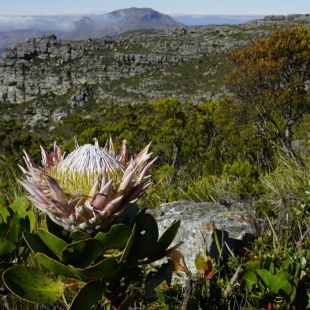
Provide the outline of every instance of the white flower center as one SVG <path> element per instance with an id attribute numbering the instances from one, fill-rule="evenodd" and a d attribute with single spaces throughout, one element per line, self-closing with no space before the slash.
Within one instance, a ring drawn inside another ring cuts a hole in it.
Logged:
<path id="1" fill-rule="evenodd" d="M 86 145 L 79 147 L 71 153 L 59 164 L 58 168 L 64 171 L 66 170 L 71 172 L 86 173 L 90 175 L 101 173 L 103 169 L 113 172 L 114 171 L 124 170 L 122 164 L 118 161 L 111 155 L 102 148 L 96 147 L 90 144 L 86 144 Z"/>

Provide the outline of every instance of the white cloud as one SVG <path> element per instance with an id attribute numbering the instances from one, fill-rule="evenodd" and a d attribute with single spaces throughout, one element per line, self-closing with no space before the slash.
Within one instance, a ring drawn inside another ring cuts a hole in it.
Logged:
<path id="1" fill-rule="evenodd" d="M 63 31 L 69 31 L 74 29 L 74 22 L 82 16 L 63 15 L 53 16 L 12 16 L 0 15 L 0 31 L 5 31 L 21 29 L 28 29 L 32 28 L 46 30 L 50 31 L 54 30 Z"/>
<path id="2" fill-rule="evenodd" d="M 81 19 L 84 15 L 44 15 L 20 16 L 16 16 L 0 15 L 0 31 L 18 30 L 25 29 L 38 29 L 48 31 L 71 31 L 75 29 L 75 22 Z M 120 13 L 114 15 L 110 14 L 104 14 L 100 15 L 96 14 L 89 14 L 88 16 L 93 24 L 93 25 L 101 27 L 112 26 L 124 18 L 125 14 L 122 12 L 118 12 Z"/>

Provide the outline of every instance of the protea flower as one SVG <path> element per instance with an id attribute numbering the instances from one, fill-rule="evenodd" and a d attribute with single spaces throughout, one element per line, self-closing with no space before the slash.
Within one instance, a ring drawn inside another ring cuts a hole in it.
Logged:
<path id="1" fill-rule="evenodd" d="M 132 204 L 136 202 L 143 191 L 151 183 L 147 174 L 156 159 L 149 162 L 151 155 L 148 151 L 150 143 L 133 159 L 126 161 L 126 141 L 123 141 L 120 153 L 115 155 L 112 139 L 103 149 L 99 147 L 97 139 L 95 139 L 95 145 L 87 144 L 80 147 L 76 144 L 76 149 L 67 156 L 63 156 L 58 146 L 54 142 L 54 152 L 51 157 L 42 146 L 42 167 L 36 167 L 30 155 L 26 152 L 24 157 L 28 170 L 20 167 L 27 178 L 20 182 L 30 194 L 29 198 L 37 208 L 44 212 L 55 222 L 69 231 L 80 230 L 92 233 L 106 228 L 126 214 Z"/>

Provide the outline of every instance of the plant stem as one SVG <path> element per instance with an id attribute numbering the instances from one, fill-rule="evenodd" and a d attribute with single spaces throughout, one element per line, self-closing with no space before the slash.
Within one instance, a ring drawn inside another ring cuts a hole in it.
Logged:
<path id="1" fill-rule="evenodd" d="M 188 277 L 185 289 L 184 296 L 184 297 L 181 310 L 186 310 L 187 308 L 188 303 L 190 298 L 193 286 L 192 275 L 190 271 L 188 271 Z"/>

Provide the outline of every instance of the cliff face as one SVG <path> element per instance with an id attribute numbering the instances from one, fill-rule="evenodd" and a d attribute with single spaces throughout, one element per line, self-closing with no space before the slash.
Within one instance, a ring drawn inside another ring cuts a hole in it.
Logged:
<path id="1" fill-rule="evenodd" d="M 104 37 L 100 39 L 79 40 L 73 41 L 58 39 L 53 35 L 30 39 L 25 43 L 17 45 L 4 51 L 0 60 L 0 103 L 13 104 L 30 101 L 33 107 L 38 107 L 38 102 L 46 108 L 49 103 L 50 109 L 60 96 L 63 108 L 67 106 L 71 108 L 86 105 L 88 100 L 92 100 L 94 105 L 101 105 L 107 100 L 119 103 L 151 102 L 159 97 L 176 97 L 184 101 L 190 101 L 197 103 L 213 99 L 217 99 L 224 89 L 223 75 L 227 72 L 226 59 L 226 51 L 244 47 L 257 38 L 273 33 L 275 29 L 289 27 L 300 24 L 309 24 L 309 18 L 299 19 L 281 20 L 257 20 L 241 25 L 176 27 L 153 30 L 143 30 L 130 32 L 113 37 Z M 48 110 L 47 115 L 52 114 Z M 49 96 L 48 100 L 43 99 Z"/>
<path id="2" fill-rule="evenodd" d="M 119 102 L 132 101 L 150 101 L 162 96 L 176 96 L 186 100 L 192 100 L 201 101 L 206 100 L 205 95 L 199 88 L 204 85 L 202 80 L 212 79 L 219 64 L 214 61 L 215 55 L 246 44 L 248 42 L 233 39 L 240 31 L 228 27 L 187 27 L 159 30 L 154 30 L 129 33 L 115 37 L 106 37 L 101 39 L 73 41 L 59 40 L 53 35 L 28 40 L 27 42 L 5 50 L 0 60 L 0 102 L 21 103 L 51 92 L 57 95 L 65 94 L 70 88 L 85 84 L 98 85 L 100 89 L 97 95 L 98 99 L 115 99 Z M 179 90 L 172 86 L 180 83 Z M 183 88 L 188 88 L 190 92 L 186 93 Z M 192 98 L 193 93 L 197 98 Z M 183 86 L 184 82 L 189 84 Z"/>

